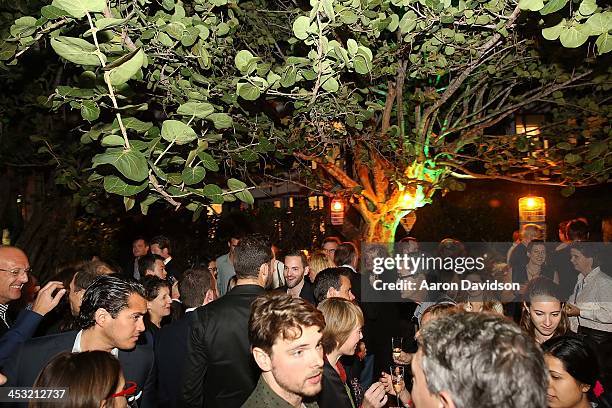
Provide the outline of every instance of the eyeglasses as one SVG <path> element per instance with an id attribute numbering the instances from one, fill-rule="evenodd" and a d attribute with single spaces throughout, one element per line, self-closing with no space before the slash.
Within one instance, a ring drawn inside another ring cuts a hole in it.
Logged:
<path id="1" fill-rule="evenodd" d="M 121 397 L 125 397 L 133 395 L 136 392 L 137 388 L 137 383 L 132 381 L 127 381 L 124 390 L 121 391 L 117 393 L 111 395 L 109 398 Z"/>
<path id="2" fill-rule="evenodd" d="M 208 268 L 208 271 L 212 273 L 217 272 L 218 268 L 214 267 L 215 268 Z"/>
<path id="3" fill-rule="evenodd" d="M 12 276 L 16 278 L 23 274 L 25 274 L 27 276 L 29 274 L 31 274 L 31 268 L 19 269 L 20 268 L 8 269 L 4 269 L 0 268 L 0 271 L 9 272 Z"/>

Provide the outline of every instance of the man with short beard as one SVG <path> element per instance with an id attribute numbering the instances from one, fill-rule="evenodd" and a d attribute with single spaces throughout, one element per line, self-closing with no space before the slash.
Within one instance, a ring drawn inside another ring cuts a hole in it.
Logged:
<path id="1" fill-rule="evenodd" d="M 293 298 L 288 294 L 272 293 L 255 299 L 249 323 L 249 339 L 251 343 L 253 356 L 262 373 L 256 388 L 242 407 L 246 408 L 319 407 L 316 402 L 308 402 L 322 390 L 323 356 L 323 349 L 321 344 L 322 332 L 325 326 L 325 321 L 322 313 L 309 303 L 299 298 Z"/>
<path id="2" fill-rule="evenodd" d="M 241 240 L 239 245 L 235 248 L 234 267 L 237 279 L 236 286 L 217 300 L 195 310 L 192 317 L 179 406 L 194 408 L 222 408 L 237 407 L 244 403 L 255 387 L 259 373 L 251 355 L 248 339 L 248 322 L 252 302 L 271 285 L 273 257 L 270 244 L 262 237 L 254 235 Z"/>
<path id="3" fill-rule="evenodd" d="M 305 275 L 307 275 L 309 270 L 308 261 L 305 255 L 302 251 L 293 251 L 286 254 L 284 260 L 284 276 L 286 284 L 278 288 L 278 290 L 286 292 L 294 297 L 298 297 L 306 300 L 314 305 L 315 301 L 313 291 L 313 286 L 308 279 L 305 279 Z"/>

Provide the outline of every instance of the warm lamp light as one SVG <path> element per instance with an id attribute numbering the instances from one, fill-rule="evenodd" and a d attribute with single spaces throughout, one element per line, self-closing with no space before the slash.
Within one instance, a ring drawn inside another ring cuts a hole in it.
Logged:
<path id="1" fill-rule="evenodd" d="M 521 227 L 526 224 L 535 224 L 539 225 L 545 229 L 546 227 L 545 221 L 546 211 L 546 203 L 543 197 L 530 196 L 520 197 L 518 201 L 519 213 L 519 224 Z"/>
<path id="2" fill-rule="evenodd" d="M 334 198 L 331 202 L 331 225 L 342 225 L 344 221 L 344 202 L 339 198 Z"/>

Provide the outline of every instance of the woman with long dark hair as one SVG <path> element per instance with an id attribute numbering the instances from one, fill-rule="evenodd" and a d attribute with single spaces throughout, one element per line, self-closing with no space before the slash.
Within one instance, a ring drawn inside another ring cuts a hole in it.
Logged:
<path id="1" fill-rule="evenodd" d="M 599 398 L 603 390 L 599 380 L 600 373 L 597 358 L 592 348 L 583 340 L 576 336 L 559 336 L 542 343 L 542 348 L 545 354 L 545 360 L 550 374 L 547 398 L 549 408 L 609 408 L 609 405 Z"/>

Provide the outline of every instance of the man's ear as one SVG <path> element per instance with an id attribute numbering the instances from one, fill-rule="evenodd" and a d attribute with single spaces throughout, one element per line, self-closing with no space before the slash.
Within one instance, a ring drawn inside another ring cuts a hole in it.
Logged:
<path id="1" fill-rule="evenodd" d="M 306 266 L 304 269 L 304 276 L 309 276 L 310 270 L 309 266 Z"/>
<path id="2" fill-rule="evenodd" d="M 98 309 L 97 309 L 94 315 L 94 319 L 97 325 L 104 326 L 105 323 L 110 319 L 112 319 L 112 317 L 104 308 L 100 308 Z"/>
<path id="3" fill-rule="evenodd" d="M 440 408 L 457 408 L 452 400 L 450 393 L 447 391 L 441 391 L 438 395 L 438 397 L 440 401 Z"/>
<path id="4" fill-rule="evenodd" d="M 326 294 L 326 298 L 335 297 L 336 297 L 337 291 L 335 288 L 331 287 L 330 287 L 327 292 Z"/>
<path id="5" fill-rule="evenodd" d="M 258 347 L 253 347 L 252 352 L 253 356 L 257 364 L 263 372 L 267 372 L 271 371 L 272 367 L 271 360 L 270 356 L 262 349 Z"/>
<path id="6" fill-rule="evenodd" d="M 269 272 L 270 274 L 270 265 L 269 263 L 265 263 L 260 266 L 260 267 L 259 273 L 260 281 L 265 283 L 266 281 L 267 283 Z"/>
<path id="7" fill-rule="evenodd" d="M 204 300 L 203 305 L 205 305 L 215 300 L 215 291 L 212 289 L 210 289 L 206 292 Z"/>

